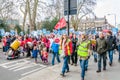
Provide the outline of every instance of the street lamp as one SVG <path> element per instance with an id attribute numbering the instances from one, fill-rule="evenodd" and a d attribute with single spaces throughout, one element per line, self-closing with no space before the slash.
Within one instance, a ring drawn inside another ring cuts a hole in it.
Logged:
<path id="1" fill-rule="evenodd" d="M 115 23 L 115 27 L 117 27 L 116 24 L 116 14 L 106 14 L 109 15 L 114 15 Z"/>

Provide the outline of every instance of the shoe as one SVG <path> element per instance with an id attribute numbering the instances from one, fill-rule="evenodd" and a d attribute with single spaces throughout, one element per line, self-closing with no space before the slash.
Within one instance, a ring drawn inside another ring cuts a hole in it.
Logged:
<path id="1" fill-rule="evenodd" d="M 104 71 L 106 71 L 106 68 L 103 68 Z"/>
<path id="2" fill-rule="evenodd" d="M 100 70 L 95 71 L 98 73 L 99 73 L 102 71 Z"/>
<path id="3" fill-rule="evenodd" d="M 59 74 L 63 77 L 65 77 L 65 75 L 63 73 Z"/>
<path id="4" fill-rule="evenodd" d="M 74 65 L 77 66 L 77 64 Z"/>
<path id="5" fill-rule="evenodd" d="M 25 56 L 24 52 L 23 51 L 23 56 Z"/>
<path id="6" fill-rule="evenodd" d="M 70 64 L 73 65 L 73 63 Z"/>
<path id="7" fill-rule="evenodd" d="M 87 69 L 86 67 L 85 71 L 89 70 Z"/>
<path id="8" fill-rule="evenodd" d="M 84 78 L 81 78 L 81 80 L 84 80 Z"/>
<path id="9" fill-rule="evenodd" d="M 109 62 L 109 65 L 112 66 L 112 64 L 113 63 Z"/>
<path id="10" fill-rule="evenodd" d="M 71 71 L 67 70 L 66 73 L 69 73 Z"/>
<path id="11" fill-rule="evenodd" d="M 97 59 L 95 57 L 94 62 L 97 63 Z"/>

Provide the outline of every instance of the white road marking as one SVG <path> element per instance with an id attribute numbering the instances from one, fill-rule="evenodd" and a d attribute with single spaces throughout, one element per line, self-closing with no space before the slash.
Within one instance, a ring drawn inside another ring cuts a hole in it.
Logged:
<path id="1" fill-rule="evenodd" d="M 27 65 L 23 67 L 16 69 L 13 71 L 18 71 L 28 68 L 33 67 L 38 65 L 32 64 L 28 64 L 30 65 Z"/>
<path id="2" fill-rule="evenodd" d="M 16 71 L 20 72 L 18 71 L 24 71 L 22 70 L 28 69 L 33 67 L 33 69 L 29 71 L 24 72 L 26 71 L 23 72 L 25 73 L 21 74 L 21 76 L 25 76 L 38 71 L 48 66 L 41 64 L 37 64 L 28 60 L 31 58 L 26 58 L 24 59 L 17 60 L 15 61 L 11 61 L 6 63 L 0 64 L 1 67 L 5 68 L 14 72 L 18 72 Z M 36 67 L 34 70 L 35 65 Z M 38 66 L 38 67 L 37 68 L 37 66 Z"/>
<path id="3" fill-rule="evenodd" d="M 17 61 L 12 61 L 1 64 L 0 65 L 1 66 L 8 65 L 9 64 L 16 63 L 21 61 L 25 61 L 29 59 L 30 58 L 24 58 L 26 59 L 15 60 Z"/>
<path id="4" fill-rule="evenodd" d="M 23 65 L 27 63 L 29 63 L 29 61 L 25 61 L 25 62 L 13 64 L 13 65 L 6 67 L 8 68 L 17 67 L 15 66 Z"/>
<path id="5" fill-rule="evenodd" d="M 29 62 L 25 62 L 20 64 L 19 64 L 9 69 L 9 70 L 13 70 L 17 68 L 19 68 L 26 65 L 27 63 L 31 63 Z"/>
<path id="6" fill-rule="evenodd" d="M 33 73 L 46 67 L 40 67 L 42 68 L 38 68 L 28 72 L 21 74 L 23 76 Z"/>

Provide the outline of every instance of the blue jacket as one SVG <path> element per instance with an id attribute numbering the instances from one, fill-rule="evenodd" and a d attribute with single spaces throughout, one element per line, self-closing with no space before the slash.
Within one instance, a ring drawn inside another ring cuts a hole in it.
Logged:
<path id="1" fill-rule="evenodd" d="M 53 42 L 51 47 L 52 51 L 56 53 L 57 52 L 59 51 L 59 44 L 54 42 Z"/>

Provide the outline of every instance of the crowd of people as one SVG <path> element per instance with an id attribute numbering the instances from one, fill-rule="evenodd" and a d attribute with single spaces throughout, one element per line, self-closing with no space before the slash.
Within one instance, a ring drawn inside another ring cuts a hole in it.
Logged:
<path id="1" fill-rule="evenodd" d="M 98 62 L 98 70 L 96 71 L 97 73 L 101 72 L 101 67 L 102 69 L 101 62 L 103 58 L 103 70 L 106 70 L 106 64 L 107 64 L 106 60 L 109 59 L 109 65 L 112 66 L 113 62 L 113 56 L 116 49 L 119 53 L 118 60 L 120 63 L 120 32 L 118 32 L 118 35 L 113 35 L 111 31 L 109 31 L 105 33 L 101 32 L 97 33 L 99 34 L 93 35 L 89 35 L 85 34 L 77 35 L 73 33 L 70 34 L 70 36 L 68 36 L 65 34 L 58 36 L 54 34 L 47 36 L 42 35 L 37 37 L 33 37 L 28 35 L 22 36 L 4 36 L 2 40 L 3 46 L 3 52 L 7 52 L 11 47 L 10 48 L 11 43 L 13 43 L 16 39 L 20 41 L 20 52 L 23 53 L 23 56 L 25 56 L 24 53 L 26 52 L 27 53 L 26 57 L 30 57 L 35 58 L 35 62 L 37 63 L 37 58 L 39 54 L 40 56 L 40 57 L 43 62 L 44 63 L 48 63 L 48 59 L 49 53 L 52 53 L 52 59 L 51 64 L 54 65 L 55 65 L 55 57 L 58 63 L 62 62 L 61 61 L 61 58 L 63 58 L 63 65 L 62 70 L 60 75 L 64 77 L 66 73 L 70 71 L 69 68 L 69 64 L 76 66 L 78 65 L 78 59 L 80 64 L 81 70 L 81 80 L 84 80 L 85 74 L 85 73 L 88 69 L 88 63 L 91 56 L 92 54 L 94 58 L 94 62 Z M 14 55 L 15 54 L 11 55 L 14 56 Z M 32 55 L 31 53 L 32 51 Z M 108 54 L 108 58 L 107 56 Z"/>

